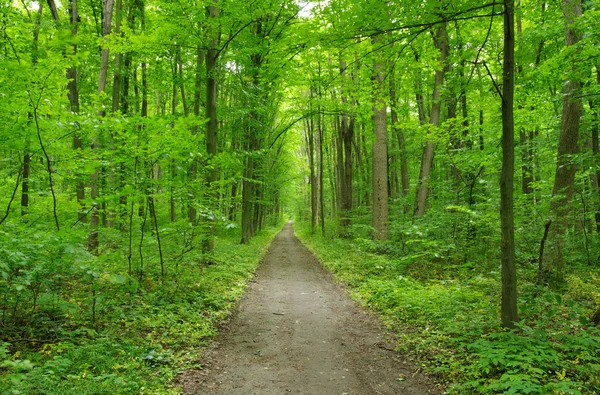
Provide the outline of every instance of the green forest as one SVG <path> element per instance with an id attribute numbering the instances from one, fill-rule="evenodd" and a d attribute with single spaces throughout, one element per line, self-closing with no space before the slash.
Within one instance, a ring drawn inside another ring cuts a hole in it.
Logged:
<path id="1" fill-rule="evenodd" d="M 201 369 L 201 352 L 232 312 L 276 233 L 291 219 L 300 239 L 350 292 L 354 300 L 377 314 L 396 339 L 395 352 L 407 355 L 448 394 L 600 394 L 600 2 L 596 0 L 509 0 L 485 2 L 470 0 L 310 0 L 0 0 L 0 388 L 1 394 L 180 394 L 179 376 L 188 369 Z"/>

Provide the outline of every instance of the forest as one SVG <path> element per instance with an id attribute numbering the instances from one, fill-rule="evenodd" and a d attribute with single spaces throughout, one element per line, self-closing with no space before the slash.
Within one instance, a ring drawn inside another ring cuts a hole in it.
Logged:
<path id="1" fill-rule="evenodd" d="M 0 283 L 0 394 L 179 394 L 178 378 L 186 369 L 199 368 L 202 351 L 234 309 L 273 238 L 287 220 L 293 220 L 299 238 L 361 305 L 376 313 L 396 339 L 395 351 L 409 356 L 449 394 L 600 394 L 600 3 L 596 0 L 458 0 L 310 0 L 0 0 Z"/>

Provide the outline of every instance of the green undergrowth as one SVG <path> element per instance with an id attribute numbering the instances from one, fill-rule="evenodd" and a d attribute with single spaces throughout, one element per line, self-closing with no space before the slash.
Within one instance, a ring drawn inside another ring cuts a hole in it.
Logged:
<path id="1" fill-rule="evenodd" d="M 196 366 L 201 349 L 216 333 L 218 323 L 228 316 L 243 292 L 278 228 L 271 228 L 254 237 L 250 245 L 240 245 L 238 232 L 224 232 L 216 238 L 214 261 L 207 265 L 199 263 L 202 256 L 194 250 L 169 262 L 168 270 L 178 272 L 161 281 L 153 260 L 154 271 L 150 270 L 142 286 L 126 276 L 126 261 L 117 259 L 118 253 L 101 257 L 104 270 L 96 275 L 92 269 L 74 269 L 66 254 L 61 258 L 66 267 L 63 278 L 45 277 L 46 281 L 61 281 L 60 287 L 66 291 L 40 294 L 32 317 L 24 317 L 38 333 L 2 333 L 2 338 L 9 341 L 0 342 L 0 394 L 175 394 L 181 392 L 172 382 L 183 370 Z M 14 288 L 26 293 L 29 289 L 24 279 L 23 287 Z M 85 286 L 87 276 L 91 278 L 91 286 Z"/>
<path id="2" fill-rule="evenodd" d="M 600 278 L 598 270 L 583 270 L 568 278 L 568 292 L 558 293 L 538 288 L 527 280 L 527 269 L 519 268 L 522 279 L 519 290 L 521 322 L 514 331 L 505 331 L 499 326 L 500 277 L 498 265 L 486 263 L 454 266 L 450 260 L 427 260 L 420 256 L 410 259 L 381 251 L 376 242 L 335 238 L 312 235 L 305 228 L 297 230 L 301 239 L 339 280 L 349 286 L 353 297 L 366 307 L 376 311 L 389 329 L 397 338 L 397 349 L 410 356 L 452 394 L 600 394 L 600 330 L 591 326 L 588 319 L 600 301 L 597 285 Z"/>

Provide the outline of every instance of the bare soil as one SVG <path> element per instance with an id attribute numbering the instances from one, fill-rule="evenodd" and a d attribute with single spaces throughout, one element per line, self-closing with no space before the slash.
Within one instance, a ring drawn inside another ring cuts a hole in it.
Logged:
<path id="1" fill-rule="evenodd" d="M 205 369 L 186 371 L 179 380 L 186 394 L 348 394 L 426 394 L 442 392 L 406 358 L 393 350 L 394 344 L 388 340 L 379 320 L 356 305 L 294 234 L 292 224 L 288 223 L 275 238 L 248 289 L 231 320 L 213 344 L 207 349 L 201 362 Z"/>

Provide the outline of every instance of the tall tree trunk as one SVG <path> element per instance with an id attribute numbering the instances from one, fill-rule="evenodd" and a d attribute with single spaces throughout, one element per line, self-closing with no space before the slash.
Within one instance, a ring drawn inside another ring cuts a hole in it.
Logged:
<path id="1" fill-rule="evenodd" d="M 500 183 L 501 240 L 502 266 L 502 283 L 501 316 L 503 326 L 513 328 L 515 324 L 519 320 L 517 306 L 517 285 L 515 255 L 513 199 L 514 175 L 514 66 L 514 0 L 504 0 L 504 45 L 503 76 L 502 109 L 502 169 Z"/>
<path id="2" fill-rule="evenodd" d="M 67 87 L 68 91 L 68 97 L 70 105 L 70 111 L 74 114 L 79 114 L 80 108 L 80 104 L 78 86 L 78 75 L 76 66 L 72 65 L 67 71 L 67 75 L 68 83 Z M 76 173 L 76 191 L 77 199 L 80 205 L 79 216 L 79 221 L 84 223 L 87 222 L 87 218 L 85 204 L 85 185 L 80 173 Z M 79 17 L 77 4 L 77 0 L 69 0 L 69 12 L 71 28 L 71 32 L 74 38 L 78 32 L 78 23 Z M 80 157 L 79 151 L 83 148 L 83 145 L 79 128 L 79 124 L 77 122 L 73 137 L 73 147 Z M 78 49 L 77 42 L 72 45 L 73 51 L 73 55 L 76 56 Z"/>
<path id="3" fill-rule="evenodd" d="M 385 68 L 382 60 L 376 58 L 373 68 L 374 91 L 373 104 L 373 118 L 374 130 L 373 153 L 373 199 L 372 213 L 373 238 L 380 240 L 384 240 L 388 239 L 388 164 L 387 141 L 387 106 L 383 95 L 385 91 L 384 86 Z M 378 46 L 380 42 L 379 36 L 373 39 L 373 45 Z M 380 53 L 380 48 L 376 52 L 377 57 Z"/>
<path id="4" fill-rule="evenodd" d="M 171 112 L 173 119 L 172 124 L 173 130 L 175 127 L 175 121 L 177 114 L 177 110 L 178 102 L 177 98 L 178 94 L 178 76 L 179 66 L 178 66 L 180 54 L 180 46 L 177 46 L 173 64 L 172 84 L 172 105 Z M 177 174 L 177 169 L 175 159 L 171 157 L 170 164 L 170 175 L 171 177 L 169 189 L 169 212 L 170 222 L 174 223 L 176 219 L 175 189 L 175 185 Z"/>
<path id="5" fill-rule="evenodd" d="M 190 174 L 188 212 L 188 220 L 193 226 L 197 226 L 197 210 L 195 205 L 196 195 L 195 191 L 196 191 L 195 183 L 197 178 L 198 168 L 198 159 L 194 151 L 191 165 Z M 204 63 L 205 53 L 199 45 L 196 50 L 195 88 L 194 93 L 194 116 L 198 119 L 200 115 L 201 101 L 202 77 L 201 71 Z M 194 125 L 191 130 L 192 136 L 198 135 L 198 126 Z"/>
<path id="6" fill-rule="evenodd" d="M 242 185 L 242 237 L 241 244 L 248 244 L 250 239 L 255 233 L 259 211 L 258 199 L 255 198 L 257 194 L 254 185 L 255 173 L 259 167 L 259 163 L 255 159 L 252 154 L 260 148 L 260 138 L 262 123 L 262 116 L 256 107 L 252 107 L 249 116 L 249 123 L 246 136 L 247 152 L 252 153 L 246 157 L 246 166 L 244 170 L 244 179 Z M 263 60 L 262 52 L 255 52 L 249 57 L 252 65 L 251 74 L 251 90 L 256 101 L 265 98 L 261 92 L 259 73 Z M 254 26 L 254 36 L 259 39 L 264 39 L 264 34 L 262 21 L 258 20 Z"/>
<path id="7" fill-rule="evenodd" d="M 325 166 L 323 153 L 324 135 L 324 123 L 321 106 L 319 103 L 318 108 L 317 120 L 318 144 L 318 161 L 319 183 L 319 201 L 320 205 L 319 209 L 320 213 L 320 222 L 322 234 L 325 234 L 325 212 L 324 191 L 325 187 L 324 180 L 324 166 Z M 321 88 L 319 85 L 318 90 L 318 99 L 320 104 L 321 98 Z M 319 68 L 319 79 L 321 73 Z"/>
<path id="8" fill-rule="evenodd" d="M 349 119 L 347 112 L 347 92 L 345 80 L 347 64 L 342 60 L 340 63 L 340 72 L 342 80 L 342 103 L 344 107 L 342 115 L 339 140 L 342 147 L 343 158 L 339 158 L 340 163 L 341 207 L 340 224 L 342 228 L 347 228 L 350 224 L 350 213 L 353 207 L 353 167 L 352 146 L 354 139 L 354 132 L 355 118 L 352 114 Z"/>
<path id="9" fill-rule="evenodd" d="M 99 206 L 97 200 L 98 198 L 100 169 L 97 167 L 91 177 L 91 187 L 90 196 L 92 200 L 92 205 L 90 225 L 90 233 L 88 239 L 88 251 L 94 254 L 98 254 L 98 250 L 99 244 L 98 239 L 99 213 Z M 101 60 L 98 84 L 98 96 L 102 95 L 106 90 L 106 84 L 108 71 L 109 55 L 109 48 L 103 47 L 101 51 Z M 112 15 L 114 0 L 105 0 L 103 13 L 104 17 L 103 24 L 103 38 L 109 35 L 111 30 Z M 92 145 L 92 151 L 98 151 L 99 147 L 99 136 L 95 136 Z M 104 118 L 105 112 L 101 109 L 98 114 Z"/>
<path id="10" fill-rule="evenodd" d="M 218 130 L 217 111 L 217 82 L 216 80 L 219 34 L 215 26 L 212 27 L 216 30 L 212 31 L 206 58 L 206 73 L 207 77 L 206 86 L 206 116 L 208 120 L 206 128 L 206 147 L 209 165 L 207 182 L 208 196 L 208 205 L 212 211 L 215 209 L 217 196 L 214 192 L 218 178 L 218 170 L 213 160 L 217 153 L 218 144 L 217 137 Z M 203 252 L 212 255 L 214 252 L 214 224 L 208 223 L 208 232 L 203 241 Z M 218 2 L 215 0 L 212 5 L 207 6 L 207 12 L 209 20 L 216 21 L 219 16 Z"/>
<path id="11" fill-rule="evenodd" d="M 390 81 L 390 92 L 391 118 L 392 130 L 397 138 L 398 144 L 400 163 L 400 174 L 402 195 L 407 196 L 409 192 L 409 185 L 408 168 L 404 133 L 402 129 L 398 124 L 399 123 L 397 111 L 397 105 L 396 84 L 394 83 L 393 72 Z"/>
<path id="12" fill-rule="evenodd" d="M 28 214 L 29 208 L 29 180 L 31 168 L 30 141 L 29 134 L 26 139 L 23 157 L 23 178 L 21 186 L 21 215 L 24 216 Z M 34 27 L 31 54 L 31 63 L 34 68 L 38 62 L 39 42 L 39 35 L 43 10 L 43 4 L 40 3 Z M 31 107 L 28 113 L 28 126 L 33 125 L 33 110 Z"/>
<path id="13" fill-rule="evenodd" d="M 434 38 L 435 46 L 439 51 L 440 69 L 436 70 L 430 117 L 429 121 L 430 127 L 438 127 L 441 113 L 441 90 L 444 78 L 446 59 L 449 54 L 449 44 L 448 35 L 446 29 L 446 23 L 441 23 L 438 28 Z M 415 210 L 414 214 L 416 218 L 423 215 L 425 211 L 429 189 L 430 176 L 433 163 L 434 151 L 434 142 L 428 142 L 424 147 L 416 196 Z"/>
<path id="14" fill-rule="evenodd" d="M 554 286 L 560 286 L 564 283 L 563 264 L 563 246 L 565 233 L 568 226 L 569 207 L 573 193 L 576 167 L 572 157 L 580 151 L 578 145 L 580 120 L 582 113 L 582 107 L 580 95 L 581 83 L 576 64 L 572 59 L 572 73 L 564 84 L 563 104 L 560 133 L 559 138 L 557 164 L 550 211 L 550 217 L 546 225 L 545 237 L 543 246 L 540 250 L 539 265 L 539 281 L 548 281 Z M 582 15 L 582 7 L 581 0 L 563 0 L 562 5 L 565 23 L 565 42 L 568 48 L 580 42 L 581 36 L 574 26 L 576 19 Z"/>
<path id="15" fill-rule="evenodd" d="M 311 233 L 315 233 L 317 225 L 318 215 L 318 192 L 317 173 L 315 167 L 315 154 L 314 131 L 314 123 L 312 115 L 307 122 L 308 145 L 309 153 L 310 182 L 311 222 Z"/>
<path id="16" fill-rule="evenodd" d="M 594 156 L 595 160 L 597 161 L 600 154 L 599 143 L 599 129 L 600 117 L 598 108 L 599 106 L 598 104 L 600 101 L 592 99 L 589 102 L 590 109 L 592 110 L 592 117 L 593 121 L 592 130 L 592 149 Z M 598 233 L 600 233 L 600 209 L 597 208 L 595 213 L 596 231 Z M 595 175 L 596 181 L 596 192 L 600 196 L 600 169 L 597 170 Z M 596 82 L 599 87 L 600 85 L 600 64 L 596 64 Z"/>

